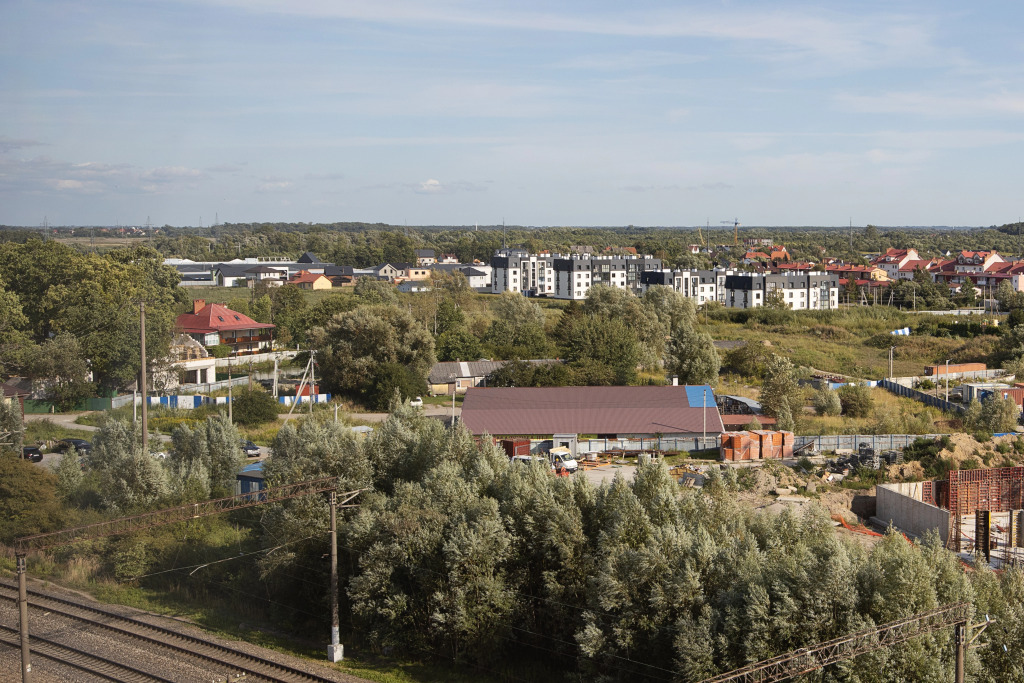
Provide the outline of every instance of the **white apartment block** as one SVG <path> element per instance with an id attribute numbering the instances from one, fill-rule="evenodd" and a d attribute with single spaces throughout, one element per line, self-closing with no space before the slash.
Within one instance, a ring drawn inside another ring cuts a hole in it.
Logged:
<path id="1" fill-rule="evenodd" d="M 838 307 L 839 297 L 838 279 L 828 273 L 810 272 L 795 274 L 768 274 L 716 269 L 703 271 L 691 270 L 679 271 L 661 270 L 645 273 L 642 277 L 644 291 L 652 286 L 669 286 L 691 299 L 698 305 L 714 301 L 731 308 L 753 308 L 763 306 L 767 292 L 780 290 L 788 307 L 794 310 L 820 310 Z"/>
<path id="2" fill-rule="evenodd" d="M 661 261 L 650 256 L 604 256 L 588 254 L 531 254 L 525 251 L 512 249 L 502 249 L 491 260 L 492 271 L 491 292 L 497 294 L 508 290 L 529 295 L 574 300 L 585 300 L 590 287 L 599 284 L 626 289 L 636 294 L 642 293 L 641 278 L 642 273 L 661 268 Z"/>

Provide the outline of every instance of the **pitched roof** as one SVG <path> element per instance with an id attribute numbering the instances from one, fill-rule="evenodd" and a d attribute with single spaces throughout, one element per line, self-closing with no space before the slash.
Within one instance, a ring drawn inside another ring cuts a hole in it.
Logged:
<path id="1" fill-rule="evenodd" d="M 435 251 L 431 249 L 418 249 L 414 251 L 416 257 L 421 258 L 435 258 Z"/>
<path id="2" fill-rule="evenodd" d="M 326 278 L 326 274 L 315 273 L 311 273 L 307 271 L 300 271 L 297 275 L 292 278 L 289 282 L 293 284 L 312 283 L 321 278 Z"/>
<path id="3" fill-rule="evenodd" d="M 304 264 L 320 264 L 324 262 L 319 259 L 316 255 L 311 252 L 307 251 L 298 258 L 296 262 Z"/>
<path id="4" fill-rule="evenodd" d="M 440 384 L 454 381 L 458 378 L 485 377 L 505 365 L 508 361 L 500 361 L 483 360 L 479 361 L 456 361 L 435 363 L 428 376 L 430 384 Z M 537 359 L 524 361 L 533 364 L 551 364 L 559 361 L 551 359 Z"/>
<path id="5" fill-rule="evenodd" d="M 472 433 L 507 434 L 654 434 L 701 433 L 705 426 L 708 433 L 715 434 L 724 430 L 712 389 L 704 386 L 603 386 L 599 387 L 560 387 L 472 388 L 467 391 L 462 410 L 462 420 Z M 706 389 L 707 408 L 701 408 Z"/>
<path id="6" fill-rule="evenodd" d="M 257 322 L 245 315 L 232 310 L 221 304 L 211 303 L 206 305 L 196 313 L 186 313 L 178 316 L 176 326 L 184 332 L 208 332 L 243 329 L 265 329 L 274 328 L 276 325 Z"/>

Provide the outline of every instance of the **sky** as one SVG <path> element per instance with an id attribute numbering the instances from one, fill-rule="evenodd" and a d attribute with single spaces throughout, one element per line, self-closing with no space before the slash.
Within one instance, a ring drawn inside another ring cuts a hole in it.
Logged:
<path id="1" fill-rule="evenodd" d="M 946 0 L 835 2 L 608 2 L 409 0 L 87 0 L 0 1 L 0 225 L 209 225 L 214 222 L 382 222 L 399 225 L 630 225 L 687 226 L 737 219 L 746 226 L 995 225 L 1016 221 L 1024 212 L 1024 4 L 952 2 Z"/>

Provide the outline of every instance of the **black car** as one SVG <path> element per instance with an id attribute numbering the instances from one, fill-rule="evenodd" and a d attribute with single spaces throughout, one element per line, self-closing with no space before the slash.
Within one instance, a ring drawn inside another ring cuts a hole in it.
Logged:
<path id="1" fill-rule="evenodd" d="M 23 446 L 22 451 L 22 458 L 34 462 L 41 462 L 43 459 L 43 455 L 38 446 Z"/>
<path id="2" fill-rule="evenodd" d="M 73 447 L 75 448 L 79 455 L 88 455 L 91 451 L 92 446 L 90 442 L 81 439 L 73 438 L 70 438 L 59 441 L 56 445 L 55 450 L 61 453 L 65 453 Z"/>
<path id="3" fill-rule="evenodd" d="M 257 457 L 260 455 L 260 451 L 259 447 L 255 445 L 252 441 L 248 440 L 241 440 L 240 447 L 247 457 Z"/>

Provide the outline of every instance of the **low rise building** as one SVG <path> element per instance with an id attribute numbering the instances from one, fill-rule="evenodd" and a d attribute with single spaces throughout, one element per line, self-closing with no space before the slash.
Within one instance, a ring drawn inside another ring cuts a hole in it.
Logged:
<path id="1" fill-rule="evenodd" d="M 230 346 L 230 356 L 242 356 L 265 352 L 272 350 L 272 331 L 276 325 L 257 322 L 245 315 L 232 310 L 221 304 L 208 304 L 202 299 L 198 299 L 193 302 L 193 312 L 177 316 L 176 327 L 179 331 L 189 335 L 204 347 L 223 345 Z"/>

